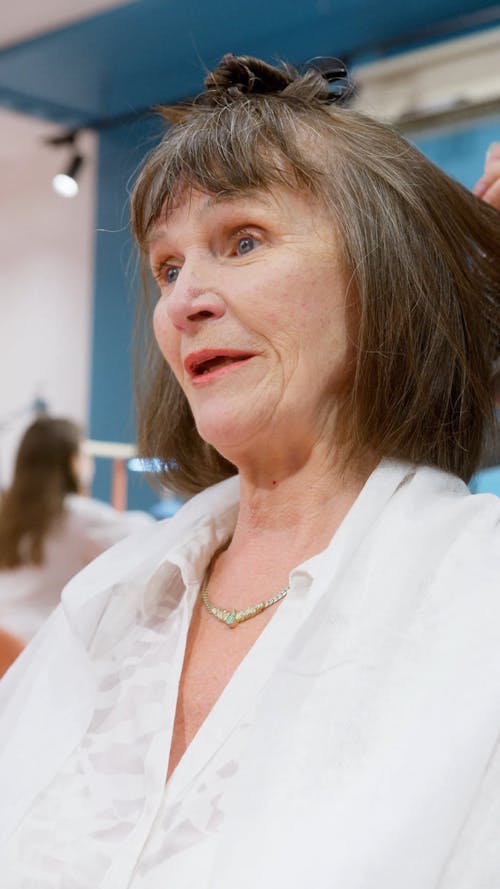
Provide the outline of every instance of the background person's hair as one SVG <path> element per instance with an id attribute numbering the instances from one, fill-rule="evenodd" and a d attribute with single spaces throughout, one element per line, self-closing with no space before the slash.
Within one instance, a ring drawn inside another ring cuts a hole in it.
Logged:
<path id="1" fill-rule="evenodd" d="M 206 80 L 207 90 L 190 107 L 163 111 L 176 122 L 147 160 L 135 184 L 131 205 L 132 230 L 145 259 L 154 223 L 167 217 L 172 204 L 186 187 L 224 196 L 255 189 L 271 190 L 275 183 L 301 189 L 326 206 L 337 229 L 349 270 L 358 329 L 354 332 L 355 360 L 339 416 L 338 441 L 347 456 L 393 457 L 436 466 L 468 479 L 477 466 L 486 430 L 494 417 L 490 381 L 492 364 L 500 353 L 500 214 L 447 176 L 391 128 L 361 114 L 331 103 L 327 81 L 314 69 L 301 76 L 287 65 L 281 70 L 249 57 L 226 56 Z M 168 469 L 161 481 L 182 492 L 194 492 L 235 472 L 235 468 L 199 437 L 185 396 L 148 331 L 147 361 L 142 360 L 138 391 L 139 447 L 142 454 L 161 458 Z M 143 316 L 149 326 L 152 307 Z"/>
<path id="2" fill-rule="evenodd" d="M 74 467 L 74 459 L 79 453 L 81 431 L 77 425 L 70 420 L 48 417 L 42 417 L 33 422 L 24 433 L 17 453 L 12 484 L 0 501 L 0 568 L 9 569 L 25 564 L 41 564 L 43 560 L 43 544 L 46 536 L 63 514 L 65 494 L 78 492 L 79 486 Z"/>

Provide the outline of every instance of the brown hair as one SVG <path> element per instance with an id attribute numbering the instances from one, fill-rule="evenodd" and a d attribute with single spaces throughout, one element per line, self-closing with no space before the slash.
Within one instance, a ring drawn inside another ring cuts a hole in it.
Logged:
<path id="1" fill-rule="evenodd" d="M 456 183 L 391 128 L 352 110 L 332 103 L 327 80 L 314 68 L 301 75 L 286 65 L 281 70 L 249 57 L 226 56 L 206 80 L 207 90 L 187 108 L 163 110 L 177 121 L 148 158 L 135 184 L 131 205 L 132 230 L 144 258 L 153 225 L 167 215 L 175 197 L 186 186 L 222 196 L 255 189 L 271 189 L 275 183 L 302 189 L 324 202 L 339 230 L 357 304 L 358 325 L 350 384 L 340 411 L 341 442 L 351 458 L 366 453 L 436 466 L 468 479 L 478 464 L 485 432 L 494 416 L 490 386 L 491 365 L 500 352 L 500 263 L 500 214 Z M 199 437 L 185 397 L 149 334 L 149 354 L 139 382 L 139 445 L 142 453 L 161 458 L 166 469 L 163 479 L 171 488 L 192 493 L 235 472 L 235 468 Z"/>
<path id="2" fill-rule="evenodd" d="M 25 564 L 41 564 L 43 560 L 43 543 L 48 532 L 63 514 L 65 494 L 78 492 L 78 482 L 72 464 L 72 458 L 78 454 L 81 435 L 80 427 L 68 420 L 42 416 L 29 426 L 22 439 L 16 457 L 13 482 L 0 503 L 0 568 L 13 568 Z"/>

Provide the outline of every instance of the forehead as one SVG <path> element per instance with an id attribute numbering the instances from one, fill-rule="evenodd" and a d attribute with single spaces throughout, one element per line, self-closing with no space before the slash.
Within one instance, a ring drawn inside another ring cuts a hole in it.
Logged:
<path id="1" fill-rule="evenodd" d="M 166 204 L 160 218 L 152 225 L 147 242 L 148 251 L 152 249 L 158 241 L 165 239 L 180 226 L 187 222 L 198 224 L 216 222 L 222 218 L 257 214 L 274 222 L 301 219 L 303 224 L 307 224 L 307 219 L 312 220 L 318 219 L 318 212 L 325 214 L 325 210 L 313 196 L 303 190 L 292 189 L 285 186 L 278 185 L 265 189 L 250 189 L 233 193 L 209 194 L 193 188 L 185 188 Z"/>

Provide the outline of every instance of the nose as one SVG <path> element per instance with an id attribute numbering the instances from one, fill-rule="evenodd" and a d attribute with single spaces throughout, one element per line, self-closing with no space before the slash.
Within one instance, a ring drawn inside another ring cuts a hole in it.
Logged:
<path id="1" fill-rule="evenodd" d="M 202 323 L 219 318 L 225 313 L 225 303 L 222 297 L 218 292 L 213 280 L 207 270 L 198 265 L 194 268 L 186 262 L 179 271 L 178 277 L 171 290 L 165 297 L 165 310 L 170 321 L 177 330 L 182 331 L 192 330 Z"/>

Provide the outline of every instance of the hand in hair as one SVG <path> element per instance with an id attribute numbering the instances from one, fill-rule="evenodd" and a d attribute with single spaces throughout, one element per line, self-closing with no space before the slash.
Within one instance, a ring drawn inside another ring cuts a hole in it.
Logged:
<path id="1" fill-rule="evenodd" d="M 483 174 L 474 187 L 473 192 L 479 197 L 500 211 L 500 143 L 494 143 L 487 152 Z"/>

